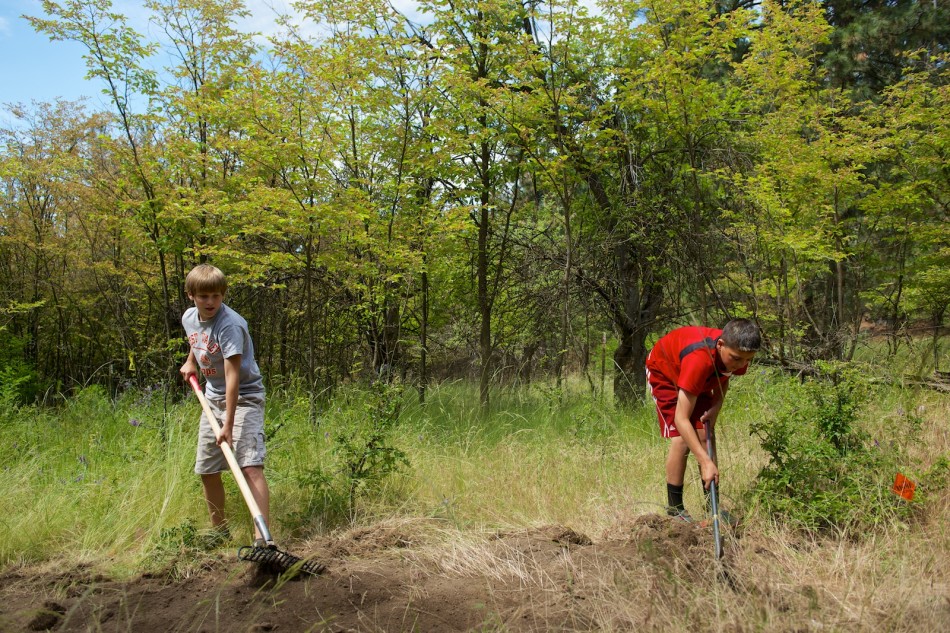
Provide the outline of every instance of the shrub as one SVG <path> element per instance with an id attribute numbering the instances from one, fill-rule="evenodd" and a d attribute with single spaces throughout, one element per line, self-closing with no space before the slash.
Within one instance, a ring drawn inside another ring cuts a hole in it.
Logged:
<path id="1" fill-rule="evenodd" d="M 854 368 L 825 363 L 821 377 L 806 382 L 774 420 L 753 424 L 752 433 L 758 437 L 769 458 L 768 464 L 759 472 L 752 490 L 753 502 L 772 516 L 809 530 L 835 529 L 850 533 L 856 533 L 907 515 L 912 507 L 891 492 L 894 476 L 912 464 L 906 451 L 916 435 L 913 428 L 921 423 L 915 416 L 902 416 L 875 438 L 858 427 L 858 415 L 866 401 L 870 389 Z"/>
<path id="2" fill-rule="evenodd" d="M 24 339 L 11 335 L 4 327 L 0 327 L 0 414 L 10 414 L 18 407 L 34 400 L 39 390 L 37 376 L 35 370 L 23 360 Z"/>
<path id="3" fill-rule="evenodd" d="M 392 435 L 400 419 L 402 400 L 402 389 L 397 385 L 376 381 L 367 391 L 363 412 L 358 409 L 351 410 L 351 414 L 344 417 L 341 425 L 334 437 L 334 453 L 339 457 L 348 488 L 351 510 L 355 505 L 357 496 L 364 490 L 380 483 L 389 475 L 409 464 L 404 452 L 392 445 Z"/>
<path id="4" fill-rule="evenodd" d="M 291 513 L 289 518 L 292 525 L 301 526 L 317 520 L 323 523 L 333 523 L 339 514 L 351 517 L 361 496 L 371 494 L 391 475 L 410 465 L 405 452 L 394 445 L 394 434 L 401 420 L 403 396 L 402 386 L 378 381 L 366 387 L 354 386 L 338 391 L 330 405 L 333 415 L 323 419 L 320 424 L 325 426 L 325 435 L 332 443 L 329 461 L 294 472 L 293 477 L 299 489 L 309 491 L 301 510 Z"/>

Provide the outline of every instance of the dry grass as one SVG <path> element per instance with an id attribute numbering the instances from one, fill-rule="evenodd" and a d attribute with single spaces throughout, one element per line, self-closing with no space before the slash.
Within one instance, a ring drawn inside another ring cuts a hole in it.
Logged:
<path id="1" fill-rule="evenodd" d="M 433 505 L 444 526 L 407 552 L 421 577 L 437 576 L 449 583 L 460 578 L 475 579 L 494 588 L 491 596 L 503 617 L 488 630 L 823 631 L 935 631 L 950 628 L 950 532 L 950 499 L 945 492 L 929 501 L 912 520 L 855 536 L 801 534 L 757 516 L 748 516 L 740 532 L 726 534 L 725 582 L 711 559 L 711 535 L 705 534 L 704 547 L 666 550 L 655 542 L 667 536 L 630 531 L 638 518 L 658 510 L 664 446 L 647 438 L 631 437 L 622 446 L 600 447 L 542 444 L 526 435 L 479 451 L 456 453 L 445 447 L 417 461 L 415 499 Z M 748 430 L 749 416 L 739 411 L 719 430 L 724 488 L 737 501 L 765 460 Z M 950 450 L 945 420 L 950 418 L 950 401 L 937 394 L 922 394 L 912 411 L 922 418 L 920 443 L 915 452 L 923 470 Z M 551 526 L 569 528 L 592 537 L 592 546 L 551 545 Z M 881 418 L 907 414 L 898 402 L 881 403 Z M 701 507 L 696 475 L 688 503 Z M 489 525 L 500 526 L 504 538 L 489 538 Z"/>

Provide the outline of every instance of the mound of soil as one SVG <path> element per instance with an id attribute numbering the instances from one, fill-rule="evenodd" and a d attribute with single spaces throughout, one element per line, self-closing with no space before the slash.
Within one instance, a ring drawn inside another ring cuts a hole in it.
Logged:
<path id="1" fill-rule="evenodd" d="M 105 578 L 86 566 L 59 573 L 19 568 L 0 575 L 0 631 L 187 631 L 191 632 L 262 631 L 459 631 L 482 630 L 533 631 L 623 629 L 650 621 L 649 600 L 643 600 L 642 613 L 626 609 L 613 615 L 603 610 L 615 591 L 662 595 L 681 583 L 707 583 L 713 570 L 710 530 L 659 515 L 643 515 L 612 528 L 596 540 L 561 525 L 501 533 L 482 538 L 439 532 L 439 528 L 405 521 L 358 529 L 290 551 L 325 563 L 328 569 L 319 577 L 288 579 L 263 573 L 257 565 L 237 561 L 231 551 L 209 557 L 183 578 L 182 573 L 153 574 L 122 581 Z"/>

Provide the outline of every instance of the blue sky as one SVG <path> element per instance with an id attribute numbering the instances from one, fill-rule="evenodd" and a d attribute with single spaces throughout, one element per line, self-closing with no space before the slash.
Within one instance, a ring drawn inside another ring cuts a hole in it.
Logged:
<path id="1" fill-rule="evenodd" d="M 6 103 L 20 103 L 28 105 L 32 101 L 50 102 L 58 98 L 73 100 L 86 96 L 89 109 L 111 109 L 101 92 L 101 82 L 85 80 L 86 66 L 82 56 L 86 51 L 80 44 L 69 41 L 50 41 L 48 36 L 36 33 L 22 15 L 43 16 L 42 0 L 0 0 L 0 98 L 0 112 Z M 252 13 L 252 17 L 238 26 L 243 30 L 269 34 L 276 32 L 275 10 L 283 13 L 291 11 L 292 0 L 245 0 L 245 4 Z M 127 16 L 130 26 L 151 39 L 163 39 L 149 34 L 158 27 L 149 24 L 140 0 L 112 0 L 113 10 Z M 424 19 L 418 14 L 416 0 L 392 0 L 392 4 L 404 14 L 415 20 Z M 595 12 L 594 0 L 580 1 Z"/>
<path id="2" fill-rule="evenodd" d="M 32 100 L 51 101 L 58 97 L 76 99 L 82 95 L 98 98 L 98 86 L 83 79 L 86 71 L 84 62 L 81 58 L 84 49 L 79 45 L 71 42 L 50 42 L 47 36 L 37 34 L 21 15 L 42 15 L 41 4 L 38 0 L 0 0 L 0 86 L 0 103 L 28 103 Z"/>
<path id="3" fill-rule="evenodd" d="M 41 0 L 0 0 L 0 95 L 0 104 L 19 103 L 28 104 L 32 101 L 52 101 L 58 98 L 76 100 L 84 96 L 89 98 L 88 104 L 93 110 L 106 106 L 99 81 L 85 81 L 86 67 L 83 59 L 84 47 L 74 42 L 50 41 L 48 36 L 36 33 L 22 15 L 43 16 Z M 289 11 L 291 0 L 244 0 L 254 16 L 240 27 L 244 30 L 271 34 L 277 28 L 274 22 L 275 10 Z M 157 28 L 147 23 L 139 0 L 113 0 L 113 10 L 128 17 L 130 26 L 147 35 L 150 29 Z M 397 0 L 393 4 L 404 12 L 417 17 L 414 0 Z"/>

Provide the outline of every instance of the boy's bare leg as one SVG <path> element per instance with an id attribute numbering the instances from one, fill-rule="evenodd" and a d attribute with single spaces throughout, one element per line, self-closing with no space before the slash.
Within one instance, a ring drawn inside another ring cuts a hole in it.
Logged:
<path id="1" fill-rule="evenodd" d="M 670 439 L 670 446 L 666 462 L 666 473 L 667 483 L 679 486 L 684 483 L 687 458 L 690 453 L 685 441 L 682 437 L 677 436 Z M 705 429 L 697 429 L 697 434 L 701 444 L 705 445 Z"/>
<path id="2" fill-rule="evenodd" d="M 242 469 L 253 496 L 263 516 L 265 523 L 270 526 L 269 513 L 269 489 L 264 475 L 264 471 L 263 467 L 257 466 L 241 468 Z M 255 525 L 255 538 L 262 538 L 262 537 Z"/>
<path id="3" fill-rule="evenodd" d="M 212 525 L 215 529 L 226 524 L 225 511 L 225 492 L 220 472 L 212 474 L 201 475 L 205 498 L 209 512 Z"/>
<path id="4" fill-rule="evenodd" d="M 670 445 L 666 461 L 666 479 L 667 483 L 677 486 L 682 486 L 684 482 L 688 454 L 689 450 L 685 442 L 681 436 L 670 438 Z"/>

